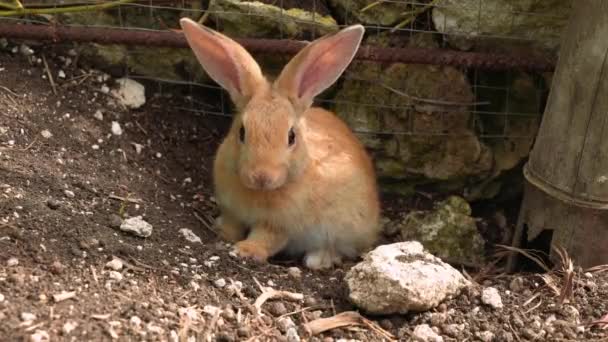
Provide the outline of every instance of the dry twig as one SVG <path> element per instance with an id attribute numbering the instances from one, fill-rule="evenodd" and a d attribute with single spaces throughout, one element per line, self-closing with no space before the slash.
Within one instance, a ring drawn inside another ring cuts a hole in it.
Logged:
<path id="1" fill-rule="evenodd" d="M 256 310 L 256 314 L 261 315 L 261 307 L 267 300 L 272 299 L 284 299 L 294 301 L 302 301 L 304 298 L 303 294 L 286 291 L 272 289 L 271 287 L 265 287 L 260 284 L 258 280 L 254 276 L 254 280 L 262 292 L 262 294 L 256 299 L 254 303 L 254 307 Z"/>
<path id="2" fill-rule="evenodd" d="M 396 341 L 396 338 L 392 334 L 378 326 L 373 322 L 365 318 L 355 311 L 347 311 L 328 318 L 320 318 L 304 324 L 304 329 L 310 336 L 314 336 L 326 331 L 341 327 L 352 326 L 366 326 L 372 330 L 390 341 Z"/>

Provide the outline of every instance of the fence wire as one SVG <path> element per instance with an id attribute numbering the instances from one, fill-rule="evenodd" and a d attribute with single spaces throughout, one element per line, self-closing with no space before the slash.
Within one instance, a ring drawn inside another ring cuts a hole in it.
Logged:
<path id="1" fill-rule="evenodd" d="M 179 29 L 178 18 L 187 16 L 217 30 L 244 35 L 251 27 L 261 26 L 260 32 L 254 32 L 261 38 L 314 40 L 326 31 L 330 17 L 337 21 L 331 25 L 341 28 L 354 23 L 361 23 L 366 29 L 368 40 L 380 39 L 391 45 L 407 45 L 415 41 L 448 49 L 463 49 L 480 48 L 490 52 L 501 51 L 512 46 L 527 48 L 531 46 L 552 47 L 559 38 L 559 30 L 550 31 L 542 26 L 567 20 L 546 4 L 525 11 L 505 0 L 425 0 L 413 1 L 387 0 L 376 1 L 300 0 L 267 0 L 239 7 L 241 1 L 232 0 L 188 1 L 155 0 L 126 2 L 103 11 L 87 12 L 86 22 L 76 22 L 82 13 L 75 13 L 65 19 L 33 14 L 22 16 L 10 16 L 11 7 L 2 4 L 14 4 L 13 0 L 0 0 L 0 22 L 49 24 L 58 19 L 64 25 L 76 27 L 85 26 L 160 31 Z M 353 63 L 330 93 L 337 96 L 319 96 L 318 104 L 332 109 L 341 108 L 340 116 L 360 118 L 361 113 L 366 113 L 364 120 L 375 124 L 350 122 L 357 134 L 378 136 L 449 136 L 474 134 L 484 139 L 529 139 L 536 134 L 536 130 L 521 128 L 533 126 L 539 122 L 548 88 L 547 75 L 512 71 L 493 72 L 474 69 L 456 68 L 465 78 L 473 97 L 468 101 L 451 100 L 449 80 L 443 86 L 444 90 L 427 99 L 421 86 L 432 88 L 433 84 L 420 85 L 415 81 L 399 83 L 394 80 L 390 66 L 364 67 L 370 63 Z M 232 116 L 227 95 L 211 82 L 200 82 L 188 74 L 178 77 L 152 76 L 134 72 L 125 59 L 123 69 L 126 76 L 157 85 L 156 90 L 162 95 L 168 85 L 186 87 L 190 105 L 179 109 L 205 115 Z M 90 0 L 29 0 L 21 2 L 26 9 L 92 5 L 114 2 Z M 340 97 L 341 88 L 377 89 L 369 94 L 383 94 L 382 98 L 371 96 Z M 210 104 L 199 98 L 198 93 L 215 91 L 220 98 L 219 105 Z M 145 59 L 150 55 L 141 49 L 128 49 L 129 59 Z M 261 11 L 261 4 L 274 6 L 275 11 Z M 459 14 L 465 24 L 453 22 Z M 428 66 L 425 72 L 441 73 Z M 280 60 L 286 63 L 288 56 L 276 56 Z M 301 8 L 310 15 L 303 15 L 297 8 Z M 409 75 L 407 68 L 402 70 L 404 75 Z"/>

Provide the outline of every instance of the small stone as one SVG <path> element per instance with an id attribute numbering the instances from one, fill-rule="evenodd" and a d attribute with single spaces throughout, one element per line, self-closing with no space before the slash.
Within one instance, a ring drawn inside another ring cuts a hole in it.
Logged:
<path id="1" fill-rule="evenodd" d="M 287 342 L 300 342 L 301 340 L 296 328 L 294 327 L 292 327 L 288 329 L 285 336 L 286 336 Z"/>
<path id="2" fill-rule="evenodd" d="M 91 144 L 91 148 L 94 150 L 99 150 L 100 148 L 101 147 L 97 144 L 93 144 L 92 146 Z"/>
<path id="3" fill-rule="evenodd" d="M 58 261 L 54 261 L 51 265 L 50 267 L 50 271 L 54 274 L 60 274 L 64 271 L 65 267 L 62 263 Z"/>
<path id="4" fill-rule="evenodd" d="M 516 277 L 510 282 L 509 287 L 509 289 L 514 292 L 517 293 L 521 292 L 523 290 L 524 286 L 524 282 L 522 278 L 520 277 Z"/>
<path id="5" fill-rule="evenodd" d="M 137 236 L 142 237 L 149 237 L 152 233 L 153 228 L 151 224 L 143 220 L 142 216 L 135 216 L 124 220 L 120 226 L 120 230 L 131 233 Z"/>
<path id="6" fill-rule="evenodd" d="M 119 271 L 122 270 L 123 266 L 123 262 L 119 259 L 115 258 L 108 262 L 107 262 L 105 266 L 115 271 Z"/>
<path id="7" fill-rule="evenodd" d="M 37 318 L 35 314 L 27 312 L 22 312 L 20 318 L 21 316 L 21 320 L 25 322 L 30 322 L 36 320 L 36 318 Z"/>
<path id="8" fill-rule="evenodd" d="M 214 281 L 214 285 L 219 288 L 222 288 L 226 286 L 226 280 L 222 278 L 220 278 Z"/>
<path id="9" fill-rule="evenodd" d="M 75 197 L 75 193 L 73 191 L 69 190 L 64 190 L 64 192 L 65 196 L 69 198 L 73 198 Z"/>
<path id="10" fill-rule="evenodd" d="M 142 320 L 137 316 L 132 316 L 130 319 L 130 324 L 135 327 L 140 327 L 142 323 Z"/>
<path id="11" fill-rule="evenodd" d="M 45 129 L 46 130 L 42 130 L 41 133 L 42 137 L 48 139 L 52 137 L 53 135 L 49 130 Z"/>
<path id="12" fill-rule="evenodd" d="M 111 271 L 107 273 L 110 279 L 114 280 L 119 282 L 122 281 L 123 277 L 124 276 L 120 273 L 116 271 Z"/>
<path id="13" fill-rule="evenodd" d="M 108 94 L 110 92 L 110 88 L 106 85 L 105 84 L 101 86 L 100 91 L 105 94 Z"/>
<path id="14" fill-rule="evenodd" d="M 442 330 L 444 334 L 448 336 L 456 339 L 465 328 L 465 324 L 447 324 L 442 327 Z"/>
<path id="15" fill-rule="evenodd" d="M 4 302 L 5 298 L 5 296 L 4 295 L 0 293 L 0 303 Z"/>
<path id="16" fill-rule="evenodd" d="M 288 275 L 293 278 L 296 279 L 300 279 L 302 276 L 302 271 L 297 267 L 289 267 L 288 270 Z"/>
<path id="17" fill-rule="evenodd" d="M 136 143 L 132 143 L 133 147 L 134 146 L 136 153 L 137 154 L 141 154 L 142 151 L 144 147 L 143 145 Z"/>
<path id="18" fill-rule="evenodd" d="M 188 241 L 192 243 L 202 243 L 202 242 L 201 238 L 196 235 L 191 229 L 185 228 L 183 228 L 179 230 L 179 233 Z"/>
<path id="19" fill-rule="evenodd" d="M 493 341 L 495 336 L 492 332 L 488 331 L 484 331 L 476 334 L 479 339 L 484 342 L 491 342 Z"/>
<path id="20" fill-rule="evenodd" d="M 482 292 L 481 299 L 483 303 L 492 307 L 496 309 L 501 309 L 503 306 L 502 300 L 500 295 L 497 289 L 493 287 L 486 287 L 488 288 L 484 288 Z"/>
<path id="21" fill-rule="evenodd" d="M 34 53 L 34 51 L 28 46 L 24 44 L 21 44 L 19 47 L 19 51 L 22 55 L 27 56 L 33 55 Z"/>
<path id="22" fill-rule="evenodd" d="M 8 267 L 13 267 L 18 265 L 19 264 L 19 260 L 16 258 L 12 257 L 8 259 L 6 264 L 7 264 Z"/>
<path id="23" fill-rule="evenodd" d="M 67 335 L 71 333 L 74 329 L 75 330 L 78 325 L 78 323 L 71 321 L 69 321 L 64 324 L 62 329 L 63 333 Z"/>
<path id="24" fill-rule="evenodd" d="M 61 204 L 61 202 L 57 200 L 50 198 L 52 199 L 48 199 L 46 203 L 48 207 L 52 210 L 56 210 L 60 208 Z"/>
<path id="25" fill-rule="evenodd" d="M 50 337 L 48 333 L 48 332 L 41 330 L 36 330 L 36 332 L 30 336 L 30 341 L 33 342 L 45 342 L 50 341 Z"/>
<path id="26" fill-rule="evenodd" d="M 281 332 L 285 333 L 291 328 L 295 328 L 295 324 L 291 318 L 289 317 L 282 317 L 278 319 L 277 322 L 278 327 Z"/>
<path id="27" fill-rule="evenodd" d="M 64 79 L 66 78 L 66 75 L 64 71 L 63 70 L 59 70 L 58 75 L 59 78 Z"/>
<path id="28" fill-rule="evenodd" d="M 269 307 L 269 311 L 272 315 L 276 316 L 280 316 L 286 314 L 288 310 L 282 302 L 273 302 Z"/>
<path id="29" fill-rule="evenodd" d="M 138 82 L 128 78 L 122 78 L 115 80 L 119 87 L 118 89 L 113 91 L 112 93 L 117 100 L 123 105 L 129 108 L 135 109 L 140 107 L 146 102 L 145 93 L 145 87 Z"/>
<path id="30" fill-rule="evenodd" d="M 112 121 L 111 124 L 111 131 L 114 135 L 118 136 L 122 135 L 123 132 L 121 127 L 119 123 L 115 121 Z"/>
<path id="31" fill-rule="evenodd" d="M 443 338 L 434 331 L 428 324 L 422 324 L 415 327 L 411 337 L 416 341 L 423 342 L 443 342 Z"/>
<path id="32" fill-rule="evenodd" d="M 103 120 L 104 117 L 102 112 L 100 111 L 102 110 L 97 110 L 93 115 L 94 118 L 100 121 L 104 121 Z"/>

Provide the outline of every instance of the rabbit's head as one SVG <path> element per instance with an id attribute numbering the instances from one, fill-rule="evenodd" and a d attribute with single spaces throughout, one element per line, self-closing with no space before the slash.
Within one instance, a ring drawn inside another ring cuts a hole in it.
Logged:
<path id="1" fill-rule="evenodd" d="M 228 92 L 238 111 L 234 119 L 226 140 L 235 151 L 234 167 L 246 187 L 256 190 L 273 190 L 298 177 L 308 159 L 307 147 L 302 136 L 306 131 L 304 118 L 315 97 L 334 83 L 344 71 L 353 58 L 361 42 L 364 32 L 363 26 L 359 25 L 350 26 L 338 32 L 320 38 L 309 44 L 303 49 L 287 64 L 274 82 L 269 82 L 264 76 L 259 66 L 249 53 L 235 41 L 220 33 L 202 26 L 187 18 L 182 18 L 180 23 L 186 38 L 195 55 L 208 75 Z"/>

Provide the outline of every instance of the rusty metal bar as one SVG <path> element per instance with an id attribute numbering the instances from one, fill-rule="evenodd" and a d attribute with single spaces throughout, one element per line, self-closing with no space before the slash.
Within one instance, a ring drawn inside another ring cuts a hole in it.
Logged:
<path id="1" fill-rule="evenodd" d="M 361 60 L 388 63 L 397 63 L 445 65 L 494 70 L 508 70 L 515 69 L 535 71 L 553 71 L 556 61 L 550 58 L 537 57 L 528 55 L 513 55 L 470 52 L 442 49 L 414 48 L 389 48 L 365 45 L 360 48 L 355 58 Z M 152 31 L 132 29 L 65 26 L 55 25 L 30 25 L 10 23 L 0 23 L 0 37 L 19 39 L 59 42 L 92 42 L 102 44 L 117 44 L 184 48 L 188 48 L 185 38 L 181 33 L 174 31 Z M 241 38 L 236 40 L 252 53 L 295 54 L 307 44 L 301 41 L 276 39 L 253 39 Z"/>

